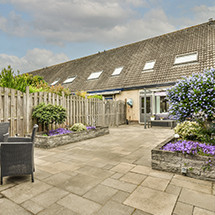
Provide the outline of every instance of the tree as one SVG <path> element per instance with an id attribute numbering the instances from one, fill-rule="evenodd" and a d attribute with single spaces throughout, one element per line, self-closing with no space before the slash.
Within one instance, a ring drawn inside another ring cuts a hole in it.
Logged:
<path id="1" fill-rule="evenodd" d="M 212 69 L 205 70 L 203 73 L 195 74 L 187 78 L 185 77 L 181 80 L 176 83 L 173 87 L 167 90 L 167 97 L 170 103 L 169 111 L 170 115 L 174 116 L 177 120 L 182 121 L 189 119 L 202 119 L 202 121 L 207 121 L 211 122 L 215 117 L 215 69 L 211 68 Z"/>

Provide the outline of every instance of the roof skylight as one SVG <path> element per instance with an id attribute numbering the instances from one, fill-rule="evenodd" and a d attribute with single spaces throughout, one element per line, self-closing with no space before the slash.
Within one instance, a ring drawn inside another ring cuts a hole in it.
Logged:
<path id="1" fill-rule="evenodd" d="M 156 61 L 154 59 L 153 61 L 149 61 L 145 63 L 143 70 L 143 71 L 152 70 L 154 67 Z"/>
<path id="2" fill-rule="evenodd" d="M 60 79 L 58 79 L 56 80 L 50 84 L 51 86 L 57 84 L 58 83 Z"/>
<path id="3" fill-rule="evenodd" d="M 115 76 L 120 75 L 121 71 L 122 71 L 123 67 L 119 67 L 117 68 L 116 68 L 112 74 L 112 76 Z"/>
<path id="4" fill-rule="evenodd" d="M 63 83 L 64 84 L 70 83 L 74 81 L 76 77 L 75 75 L 74 77 L 70 77 L 66 79 Z"/>
<path id="5" fill-rule="evenodd" d="M 191 62 L 197 61 L 198 59 L 198 53 L 196 52 L 192 53 L 186 54 L 176 56 L 175 59 L 174 64 L 181 64 Z"/>
<path id="6" fill-rule="evenodd" d="M 103 71 L 98 71 L 100 72 L 95 72 L 91 73 L 89 77 L 88 76 L 88 80 L 97 79 L 99 78 Z"/>

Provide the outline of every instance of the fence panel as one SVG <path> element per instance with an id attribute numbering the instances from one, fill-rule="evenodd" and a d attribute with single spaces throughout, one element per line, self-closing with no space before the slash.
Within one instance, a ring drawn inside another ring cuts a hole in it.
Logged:
<path id="1" fill-rule="evenodd" d="M 66 110 L 67 114 L 67 118 L 65 124 L 60 126 L 70 126 L 75 123 L 79 122 L 85 124 L 93 126 L 117 126 L 121 124 L 125 124 L 125 102 L 121 101 L 101 100 L 93 98 L 94 99 L 88 99 L 73 95 L 67 96 L 67 97 L 63 95 L 61 96 L 51 93 L 42 92 L 38 92 L 30 94 L 28 86 L 25 93 L 12 89 L 4 88 L 0 87 L 0 122 L 9 121 L 10 123 L 10 135 L 13 136 L 16 134 L 23 136 L 30 133 L 34 124 L 36 123 L 36 119 L 32 119 L 33 108 L 40 103 L 43 102 L 47 104 L 49 103 L 57 105 L 62 105 Z M 57 127 L 55 125 L 49 128 L 55 129 Z"/>

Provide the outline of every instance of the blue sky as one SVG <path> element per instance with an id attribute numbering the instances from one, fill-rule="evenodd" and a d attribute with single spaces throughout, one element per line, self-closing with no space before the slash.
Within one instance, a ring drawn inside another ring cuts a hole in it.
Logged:
<path id="1" fill-rule="evenodd" d="M 18 69 L 21 73 L 30 71 L 85 56 L 120 46 L 177 30 L 186 27 L 202 23 L 207 22 L 209 18 L 214 18 L 215 10 L 215 2 L 211 0 L 117 0 L 48 0 L 0 0 L 0 70 L 10 64 L 15 71 Z"/>

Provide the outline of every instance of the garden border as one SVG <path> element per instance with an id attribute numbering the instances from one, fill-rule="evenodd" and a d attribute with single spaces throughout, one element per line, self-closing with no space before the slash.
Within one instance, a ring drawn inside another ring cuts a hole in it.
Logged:
<path id="1" fill-rule="evenodd" d="M 65 134 L 56 135 L 54 136 L 50 136 L 36 135 L 35 142 L 35 147 L 41 148 L 45 148 L 47 149 L 56 147 L 64 145 L 71 143 L 77 142 L 101 136 L 108 134 L 109 134 L 109 128 L 107 127 L 96 127 L 96 129 L 90 129 L 86 131 L 76 132 L 69 133 Z"/>
<path id="2" fill-rule="evenodd" d="M 172 137 L 170 137 L 158 145 L 153 149 L 151 151 L 151 163 L 152 169 L 160 170 L 175 173 L 182 174 L 193 178 L 205 180 L 215 181 L 215 157 L 197 155 L 183 154 L 180 152 L 174 152 L 161 150 L 160 148 L 168 143 L 175 139 Z M 210 166 L 206 163 L 210 158 L 212 165 L 209 170 L 206 168 Z"/>

